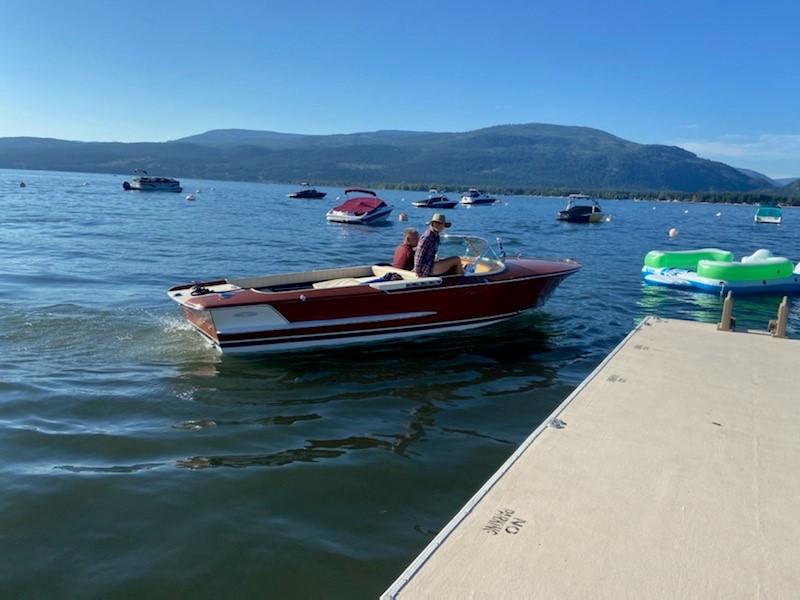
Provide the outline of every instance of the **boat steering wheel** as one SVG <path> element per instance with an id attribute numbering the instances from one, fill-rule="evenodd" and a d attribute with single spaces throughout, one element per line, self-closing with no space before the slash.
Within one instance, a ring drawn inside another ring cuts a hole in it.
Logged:
<path id="1" fill-rule="evenodd" d="M 466 267 L 464 269 L 464 274 L 467 275 L 474 275 L 476 271 L 476 266 L 479 259 L 479 257 L 473 261 L 468 263 Z"/>

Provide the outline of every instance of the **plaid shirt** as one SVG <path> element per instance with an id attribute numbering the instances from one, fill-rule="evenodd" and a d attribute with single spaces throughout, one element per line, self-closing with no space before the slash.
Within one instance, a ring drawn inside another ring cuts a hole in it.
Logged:
<path id="1" fill-rule="evenodd" d="M 419 277 L 427 277 L 431 276 L 432 271 L 438 249 L 440 238 L 439 233 L 430 228 L 428 228 L 419 239 L 414 260 L 414 270 Z"/>

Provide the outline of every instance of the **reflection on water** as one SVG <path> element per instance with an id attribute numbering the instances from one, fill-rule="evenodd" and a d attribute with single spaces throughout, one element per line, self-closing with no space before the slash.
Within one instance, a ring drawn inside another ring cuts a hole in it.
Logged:
<path id="1" fill-rule="evenodd" d="M 543 313 L 521 315 L 491 328 L 434 336 L 424 336 L 414 340 L 400 340 L 379 345 L 353 345 L 326 351 L 311 350 L 304 352 L 221 356 L 211 349 L 197 360 L 180 363 L 177 384 L 181 387 L 202 385 L 210 378 L 218 378 L 237 387 L 242 380 L 269 381 L 283 385 L 304 382 L 330 383 L 340 381 L 345 374 L 348 382 L 355 383 L 378 380 L 385 381 L 386 376 L 398 377 L 409 376 L 411 385 L 417 383 L 413 378 L 431 369 L 440 372 L 469 371 L 471 377 L 490 377 L 515 367 L 535 369 L 541 366 L 530 361 L 531 357 L 552 351 L 551 338 L 562 334 L 553 318 Z M 397 379 L 388 383 L 397 384 Z"/>
<path id="2" fill-rule="evenodd" d="M 251 428 L 255 426 L 290 426 L 280 437 L 290 448 L 270 449 L 275 439 L 263 439 L 264 452 L 208 454 L 177 459 L 175 465 L 182 468 L 199 469 L 215 467 L 282 467 L 295 462 L 314 462 L 339 458 L 348 453 L 369 450 L 389 451 L 401 456 L 415 453 L 430 431 L 514 445 L 506 436 L 481 430 L 479 425 L 440 424 L 437 419 L 444 407 L 491 403 L 492 398 L 516 394 L 534 394 L 552 387 L 564 362 L 576 359 L 582 351 L 555 343 L 562 334 L 560 322 L 546 314 L 526 314 L 485 332 L 471 332 L 423 338 L 377 346 L 353 346 L 327 352 L 314 351 L 285 354 L 258 354 L 205 361 L 206 357 L 182 363 L 172 383 L 175 395 L 193 402 L 200 415 L 172 426 L 192 433 L 221 428 Z M 315 433 L 328 430 L 360 431 L 340 437 L 317 437 Z M 236 410 L 237 419 L 214 416 Z"/>
<path id="3" fill-rule="evenodd" d="M 719 295 L 642 284 L 641 294 L 636 303 L 640 310 L 637 316 L 639 320 L 649 315 L 672 316 L 700 322 L 713 323 L 719 322 L 724 298 Z M 741 330 L 752 329 L 766 331 L 769 321 L 776 318 L 778 307 L 783 297 L 779 295 L 733 295 L 733 314 L 736 319 L 736 327 Z M 792 317 L 797 311 L 798 301 L 789 297 L 790 315 L 788 333 L 792 336 L 797 330 L 798 319 Z"/>
<path id="4" fill-rule="evenodd" d="M 198 456 L 176 461 L 176 466 L 193 470 L 217 467 L 227 467 L 238 468 L 254 466 L 282 466 L 297 462 L 315 462 L 320 459 L 336 458 L 342 455 L 344 451 L 310 448 L 288 450 L 266 455 L 215 456 L 211 457 Z"/>

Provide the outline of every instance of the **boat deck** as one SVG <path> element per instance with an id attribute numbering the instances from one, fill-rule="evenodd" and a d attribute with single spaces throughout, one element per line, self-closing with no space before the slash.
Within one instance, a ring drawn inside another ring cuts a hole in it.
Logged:
<path id="1" fill-rule="evenodd" d="M 800 596 L 800 409 L 796 370 L 800 365 L 800 342 L 754 333 L 718 331 L 714 325 L 650 318 L 633 331 L 496 473 L 385 593 L 384 598 L 792 598 Z"/>

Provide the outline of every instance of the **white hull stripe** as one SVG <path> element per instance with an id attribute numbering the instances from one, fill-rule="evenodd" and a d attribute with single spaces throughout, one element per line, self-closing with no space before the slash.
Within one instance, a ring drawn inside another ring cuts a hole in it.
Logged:
<path id="1" fill-rule="evenodd" d="M 226 354 L 230 354 L 292 350 L 300 350 L 369 343 L 373 342 L 397 340 L 423 335 L 431 335 L 439 333 L 471 330 L 503 321 L 511 317 L 507 316 L 486 321 L 446 326 L 437 326 L 421 330 L 394 331 L 383 333 L 376 333 L 366 332 L 362 335 L 356 336 L 346 336 L 319 340 L 285 341 L 277 343 L 257 343 L 252 345 L 231 347 L 224 344 L 220 349 Z"/>
<path id="2" fill-rule="evenodd" d="M 476 318 L 456 321 L 433 323 L 425 325 L 420 325 L 380 328 L 365 330 L 336 332 L 324 334 L 308 334 L 292 336 L 286 336 L 226 342 L 216 342 L 222 349 L 226 350 L 230 348 L 298 342 L 304 344 L 310 342 L 329 341 L 337 341 L 348 338 L 362 338 L 368 336 L 378 336 L 391 337 L 417 333 L 482 325 L 489 324 L 516 316 L 522 311 L 488 317 Z"/>
<path id="3" fill-rule="evenodd" d="M 345 325 L 352 325 L 387 321 L 422 318 L 431 316 L 437 313 L 434 311 L 421 311 L 419 312 L 397 313 L 382 315 L 374 315 L 336 319 L 302 321 L 290 322 L 283 324 L 278 324 L 272 327 L 266 327 L 267 323 L 252 323 L 252 328 L 250 332 L 258 331 L 259 324 L 265 328 L 260 331 L 283 331 L 295 329 L 334 327 Z M 247 331 L 226 331 L 221 329 L 216 332 L 219 335 L 247 333 Z M 215 311 L 220 309 L 211 309 L 212 317 Z"/>

